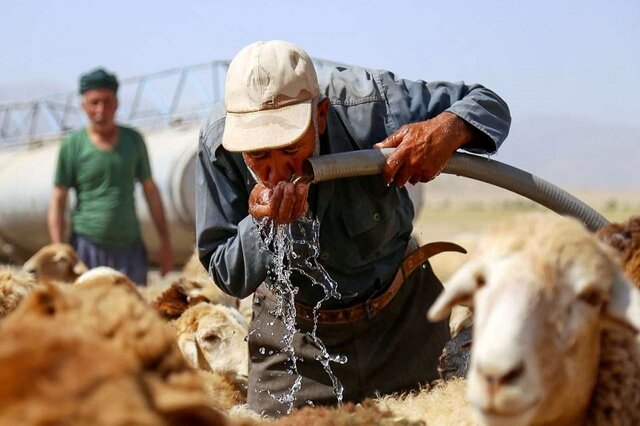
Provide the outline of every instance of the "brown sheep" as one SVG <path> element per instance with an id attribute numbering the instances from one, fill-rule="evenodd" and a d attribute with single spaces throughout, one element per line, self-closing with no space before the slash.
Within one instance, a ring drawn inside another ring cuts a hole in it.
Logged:
<path id="1" fill-rule="evenodd" d="M 202 265 L 198 256 L 197 249 L 195 249 L 192 255 L 182 269 L 182 276 L 188 279 L 193 279 L 195 278 L 201 281 L 206 281 L 212 283 L 216 289 L 211 291 L 218 291 L 222 293 L 217 287 L 205 268 Z M 248 322 L 250 322 L 252 315 L 253 296 L 249 296 L 245 298 L 237 301 L 237 307 Z M 172 317 L 176 318 L 177 316 Z"/>
<path id="2" fill-rule="evenodd" d="M 359 425 L 364 426 L 414 426 L 425 425 L 421 422 L 414 422 L 407 419 L 395 416 L 391 412 L 381 409 L 370 402 L 356 405 L 352 403 L 347 403 L 340 407 L 305 407 L 294 411 L 289 415 L 268 423 L 269 425 L 280 426 L 300 426 L 304 425 L 325 426 Z"/>
<path id="3" fill-rule="evenodd" d="M 0 337 L 4 343 L 0 347 L 0 424 L 29 425 L 55 424 L 142 425 L 176 425 L 186 424 L 209 425 L 226 425 L 223 415 L 210 409 L 191 394 L 175 395 L 174 400 L 161 405 L 154 396 L 154 385 L 146 380 L 144 371 L 132 356 L 119 350 L 100 337 L 72 327 L 59 327 L 60 324 L 38 321 L 1 328 Z M 186 396 L 191 398 L 193 403 L 187 404 Z"/>
<path id="4" fill-rule="evenodd" d="M 239 299 L 224 293 L 207 277 L 182 277 L 173 283 L 151 302 L 152 305 L 163 318 L 171 320 L 179 317 L 188 308 L 201 302 L 206 302 L 223 305 L 235 308 L 239 307 Z"/>
<path id="5" fill-rule="evenodd" d="M 0 318 L 4 317 L 14 310 L 22 300 L 36 288 L 39 284 L 32 275 L 9 267 L 0 267 Z"/>
<path id="6" fill-rule="evenodd" d="M 34 274 L 37 279 L 41 280 L 71 282 L 75 281 L 80 275 L 88 270 L 87 266 L 82 262 L 73 248 L 70 244 L 60 243 L 52 243 L 38 250 L 23 266 L 23 271 Z"/>
<path id="7" fill-rule="evenodd" d="M 636 286 L 640 288 L 640 216 L 635 216 L 623 223 L 615 223 L 607 225 L 600 229 L 596 234 L 600 240 L 605 242 L 614 248 L 620 253 L 626 274 Z"/>
<path id="8" fill-rule="evenodd" d="M 64 419 L 83 418 L 95 420 L 83 424 L 226 424 L 223 415 L 209 407 L 201 378 L 184 360 L 175 342 L 175 337 L 169 326 L 139 297 L 133 294 L 127 287 L 97 281 L 89 285 L 59 287 L 51 284 L 36 290 L 0 325 L 0 338 L 5 344 L 0 352 L 0 400 L 0 407 L 6 407 L 4 415 L 9 419 L 22 419 L 25 413 L 15 401 L 28 396 L 32 410 L 28 415 L 43 416 L 28 422 L 21 421 L 14 424 L 42 424 L 47 419 L 54 419 L 49 423 L 66 424 Z M 135 413 L 142 406 L 148 413 Z M 114 393 L 119 393 L 118 398 L 111 404 Z M 115 419 L 102 422 L 103 417 Z M 138 423 L 129 416 L 141 419 Z M 40 371 L 35 377 L 33 371 Z"/>

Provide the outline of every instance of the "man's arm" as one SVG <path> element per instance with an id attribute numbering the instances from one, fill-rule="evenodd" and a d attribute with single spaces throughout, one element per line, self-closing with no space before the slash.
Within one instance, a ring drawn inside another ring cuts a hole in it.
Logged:
<path id="1" fill-rule="evenodd" d="M 392 73 L 381 72 L 377 80 L 387 98 L 390 120 L 390 136 L 376 145 L 377 149 L 395 147 L 397 151 L 388 158 L 382 173 L 387 182 L 393 181 L 401 187 L 407 182 L 413 183 L 429 181 L 440 173 L 453 153 L 459 148 L 477 152 L 491 153 L 496 151 L 508 134 L 511 118 L 507 104 L 495 93 L 480 85 L 467 85 L 462 82 L 457 83 L 396 80 Z"/>
<path id="2" fill-rule="evenodd" d="M 173 269 L 173 252 L 169 234 L 163 205 L 159 191 L 155 183 L 151 177 L 142 182 L 143 191 L 157 231 L 160 242 L 160 270 L 162 275 L 164 275 Z"/>
<path id="3" fill-rule="evenodd" d="M 248 213 L 248 201 L 249 194 L 246 184 L 248 173 L 241 157 L 230 154 L 220 147 L 214 158 L 213 153 L 219 145 L 224 125 L 224 118 L 220 118 L 204 129 L 199 142 L 196 164 L 196 235 L 198 252 L 201 261 L 218 287 L 228 294 L 241 298 L 248 296 L 265 280 L 267 271 L 266 267 L 271 261 L 271 256 L 266 250 L 262 250 L 262 243 L 253 219 Z"/>
<path id="4" fill-rule="evenodd" d="M 59 243 L 64 242 L 65 228 L 65 218 L 64 216 L 68 191 L 69 190 L 65 187 L 55 185 L 49 203 L 47 219 L 48 230 L 50 238 L 53 243 Z"/>

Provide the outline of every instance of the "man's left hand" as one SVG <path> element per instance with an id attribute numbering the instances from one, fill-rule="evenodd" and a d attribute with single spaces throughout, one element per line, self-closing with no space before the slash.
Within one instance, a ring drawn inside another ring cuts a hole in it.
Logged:
<path id="1" fill-rule="evenodd" d="M 473 133 L 471 127 L 463 120 L 453 113 L 443 112 L 432 119 L 421 122 L 405 125 L 381 142 L 375 145 L 374 148 L 396 148 L 395 152 L 388 157 L 382 171 L 382 176 L 387 183 L 395 182 L 396 186 L 403 187 L 407 182 L 414 184 L 421 182 L 428 182 L 441 173 L 450 157 L 458 148 L 472 139 Z"/>

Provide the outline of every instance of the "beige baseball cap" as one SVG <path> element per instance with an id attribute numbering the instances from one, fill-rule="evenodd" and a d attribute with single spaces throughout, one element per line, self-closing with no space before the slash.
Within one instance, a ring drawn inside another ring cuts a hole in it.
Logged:
<path id="1" fill-rule="evenodd" d="M 234 152 L 280 148 L 292 144 L 304 134 L 312 120 L 312 106 L 320 92 L 316 72 L 309 55 L 298 47 L 285 41 L 276 40 L 256 42 L 242 49 L 231 62 L 228 69 L 225 88 L 225 106 L 227 113 L 222 143 L 225 149 Z"/>

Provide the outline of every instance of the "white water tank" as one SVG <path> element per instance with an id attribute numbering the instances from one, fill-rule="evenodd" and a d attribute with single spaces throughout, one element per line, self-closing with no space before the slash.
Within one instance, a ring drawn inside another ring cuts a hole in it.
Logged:
<path id="1" fill-rule="evenodd" d="M 23 147 L 0 150 L 0 239 L 16 247 L 19 252 L 30 255 L 49 242 L 47 227 L 47 210 L 53 184 L 54 172 L 61 140 L 57 139 Z M 195 243 L 195 159 L 198 143 L 199 123 L 143 133 L 147 146 L 153 177 L 161 193 L 173 246 L 176 264 L 181 264 L 192 254 Z M 157 260 L 159 247 L 156 231 L 140 185 L 136 185 L 135 200 L 142 233 L 151 261 Z M 75 202 L 74 193 L 70 191 L 70 205 Z M 69 221 L 67 215 L 67 232 L 69 227 Z"/>

